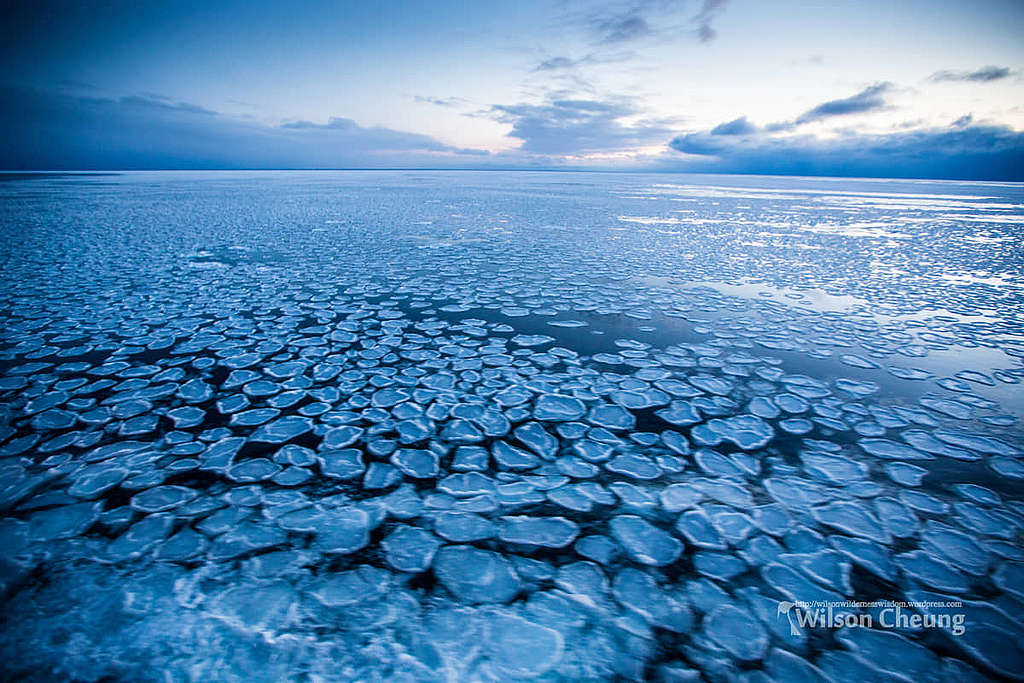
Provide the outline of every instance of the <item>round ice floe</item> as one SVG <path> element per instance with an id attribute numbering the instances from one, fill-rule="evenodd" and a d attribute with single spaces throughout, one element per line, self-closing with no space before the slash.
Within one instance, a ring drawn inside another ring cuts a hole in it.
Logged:
<path id="1" fill-rule="evenodd" d="M 395 529 L 382 541 L 385 557 L 389 565 L 399 571 L 417 573 L 426 571 L 429 567 L 437 550 L 440 546 L 440 541 L 428 531 L 414 527 L 403 525 Z"/>
<path id="2" fill-rule="evenodd" d="M 543 421 L 570 421 L 577 420 L 585 414 L 585 406 L 579 399 L 556 394 L 542 394 L 537 398 L 534 408 L 533 414 L 536 419 Z"/>
<path id="3" fill-rule="evenodd" d="M 578 512 L 588 512 L 592 510 L 594 506 L 594 501 L 576 486 L 564 486 L 546 492 L 547 498 L 552 502 L 564 508 Z"/>
<path id="4" fill-rule="evenodd" d="M 76 504 L 62 506 L 34 512 L 27 517 L 28 525 L 27 536 L 30 541 L 37 542 L 46 542 L 58 539 L 74 537 L 82 533 L 96 521 L 102 508 L 102 503 L 84 502 Z"/>
<path id="5" fill-rule="evenodd" d="M 311 418 L 296 416 L 286 416 L 260 426 L 250 437 L 252 441 L 276 444 L 282 444 L 300 436 L 312 430 L 313 422 Z"/>
<path id="6" fill-rule="evenodd" d="M 205 537 L 189 527 L 186 527 L 160 544 L 156 551 L 156 557 L 161 560 L 172 561 L 185 561 L 200 555 L 206 551 L 208 543 Z"/>
<path id="7" fill-rule="evenodd" d="M 924 478 L 928 474 L 928 470 L 909 463 L 899 462 L 885 463 L 884 469 L 887 475 L 895 482 L 903 486 L 915 487 L 920 486 Z"/>
<path id="8" fill-rule="evenodd" d="M 226 476 L 233 481 L 240 483 L 252 483 L 269 479 L 282 470 L 280 465 L 264 458 L 252 458 L 233 465 L 227 471 Z"/>
<path id="9" fill-rule="evenodd" d="M 765 655 L 769 642 L 768 633 L 760 622 L 750 614 L 750 609 L 741 609 L 730 602 L 720 606 L 707 616 L 704 627 L 708 637 L 716 644 L 737 659 L 747 661 L 760 659 Z"/>
<path id="10" fill-rule="evenodd" d="M 558 440 L 550 434 L 537 422 L 528 422 L 514 429 L 514 434 L 517 439 L 535 453 L 545 459 L 550 460 L 554 459 L 558 446 Z"/>
<path id="11" fill-rule="evenodd" d="M 494 537 L 497 532 L 497 527 L 489 520 L 477 514 L 453 511 L 440 513 L 435 520 L 435 532 L 442 537 L 452 542 L 463 543 L 482 540 Z"/>
<path id="12" fill-rule="evenodd" d="M 361 438 L 364 432 L 363 429 L 349 425 L 337 427 L 333 427 L 327 430 L 323 437 L 322 447 L 326 449 L 340 449 L 351 445 Z"/>
<path id="13" fill-rule="evenodd" d="M 875 438 L 877 439 L 861 439 L 857 442 L 866 452 L 877 457 L 889 459 L 904 460 L 926 460 L 933 459 L 933 456 L 906 445 L 886 439 Z"/>
<path id="14" fill-rule="evenodd" d="M 520 334 L 511 338 L 511 342 L 516 345 L 526 347 L 537 346 L 547 344 L 555 341 L 555 338 L 545 335 L 526 335 Z"/>
<path id="15" fill-rule="evenodd" d="M 852 535 L 860 536 L 886 544 L 891 543 L 891 536 L 881 525 L 878 520 L 859 503 L 844 501 L 838 501 L 810 509 L 812 515 L 819 523 L 830 526 Z"/>
<path id="16" fill-rule="evenodd" d="M 185 429 L 197 426 L 201 424 L 205 418 L 206 412 L 199 408 L 192 406 L 185 406 L 168 411 L 167 415 L 173 422 L 176 429 Z"/>
<path id="17" fill-rule="evenodd" d="M 183 486 L 169 485 L 154 487 L 136 494 L 131 501 L 131 507 L 144 513 L 155 513 L 173 509 L 186 503 L 198 495 L 195 490 Z"/>
<path id="18" fill-rule="evenodd" d="M 496 553 L 467 546 L 456 545 L 441 548 L 437 553 L 434 560 L 434 572 L 442 584 L 458 598 L 472 603 L 505 602 L 510 600 L 519 592 L 521 585 L 518 575 L 508 560 Z"/>
<path id="19" fill-rule="evenodd" d="M 365 565 L 353 570 L 327 575 L 312 584 L 311 596 L 327 608 L 344 608 L 365 601 L 377 599 L 385 593 L 391 581 L 391 573 L 383 569 Z"/>
<path id="20" fill-rule="evenodd" d="M 699 547 L 713 549 L 725 549 L 726 545 L 718 531 L 707 515 L 703 510 L 691 510 L 681 515 L 676 524 L 675 528 L 688 542 Z"/>
<path id="21" fill-rule="evenodd" d="M 677 633 L 687 633 L 693 625 L 693 616 L 685 600 L 670 594 L 661 588 L 648 573 L 632 568 L 624 568 L 616 574 L 612 587 L 612 593 L 618 603 L 653 626 Z"/>
<path id="22" fill-rule="evenodd" d="M 96 497 L 120 483 L 124 478 L 128 476 L 129 472 L 123 468 L 107 466 L 92 466 L 82 472 L 68 489 L 68 493 L 78 498 L 89 499 Z"/>
<path id="23" fill-rule="evenodd" d="M 630 515 L 620 515 L 609 521 L 609 527 L 613 536 L 625 549 L 632 559 L 643 564 L 654 566 L 663 566 L 675 562 L 681 554 L 683 547 L 681 543 L 666 532 L 652 525 L 641 517 Z"/>
<path id="24" fill-rule="evenodd" d="M 604 465 L 605 469 L 611 472 L 636 479 L 646 480 L 655 479 L 662 475 L 661 468 L 647 456 L 631 453 L 626 453 L 614 457 Z"/>
<path id="25" fill-rule="evenodd" d="M 535 678 L 548 672 L 560 662 L 564 649 L 564 640 L 562 634 L 555 630 L 526 620 L 514 615 L 497 614 L 487 622 L 487 650 L 490 662 L 501 675 L 516 679 Z"/>
<path id="26" fill-rule="evenodd" d="M 431 450 L 409 449 L 403 448 L 396 451 L 390 458 L 390 462 L 409 477 L 424 479 L 436 477 L 440 471 L 438 455 Z"/>
<path id="27" fill-rule="evenodd" d="M 232 414 L 229 424 L 233 427 L 239 426 L 246 427 L 257 426 L 275 418 L 279 416 L 281 411 L 275 408 L 260 408 L 256 409 L 242 411 Z"/>
<path id="28" fill-rule="evenodd" d="M 593 407 L 587 417 L 587 421 L 592 424 L 614 430 L 629 430 L 635 427 L 636 420 L 632 413 L 626 409 L 618 405 L 612 404 L 603 404 Z"/>
<path id="29" fill-rule="evenodd" d="M 763 447 L 774 437 L 774 430 L 769 424 L 757 416 L 748 414 L 719 419 L 717 418 L 696 426 L 691 431 L 691 436 L 695 441 L 704 445 L 712 446 L 717 445 L 724 441 L 729 441 L 746 450 L 750 450 Z"/>
<path id="30" fill-rule="evenodd" d="M 532 454 L 522 449 L 511 445 L 504 441 L 501 440 L 493 442 L 491 450 L 491 454 L 494 460 L 502 469 L 509 470 L 526 470 L 534 468 L 540 464 L 540 460 Z"/>
<path id="31" fill-rule="evenodd" d="M 447 422 L 442 430 L 440 435 L 443 440 L 454 443 L 465 444 L 477 443 L 484 439 L 484 434 L 471 421 L 460 419 L 454 419 Z"/>
<path id="32" fill-rule="evenodd" d="M 319 462 L 321 472 L 327 477 L 345 480 L 353 479 L 361 475 L 365 472 L 366 467 L 363 461 L 363 453 L 357 449 L 351 448 L 321 451 L 315 455 L 315 460 Z M 312 464 L 304 461 L 302 464 Z"/>
<path id="33" fill-rule="evenodd" d="M 322 511 L 317 517 L 316 526 L 313 530 L 316 534 L 312 546 L 316 550 L 330 554 L 350 554 L 366 546 L 369 542 L 369 533 L 374 525 L 369 514 L 362 508 L 350 506 Z"/>
<path id="34" fill-rule="evenodd" d="M 579 532 L 577 524 L 561 517 L 545 517 L 510 516 L 502 518 L 499 530 L 499 538 L 505 542 L 526 545 L 560 548 L 567 546 L 575 540 Z"/>
<path id="35" fill-rule="evenodd" d="M 107 558 L 112 561 L 124 561 L 137 558 L 153 549 L 156 544 L 166 538 L 171 531 L 174 521 L 172 516 L 164 514 L 155 514 L 146 517 L 134 523 L 129 529 L 110 544 L 107 549 Z"/>
<path id="36" fill-rule="evenodd" d="M 211 544 L 207 555 L 211 560 L 218 561 L 228 560 L 249 553 L 277 546 L 285 542 L 287 535 L 280 529 L 251 522 L 243 522 L 216 538 Z"/>

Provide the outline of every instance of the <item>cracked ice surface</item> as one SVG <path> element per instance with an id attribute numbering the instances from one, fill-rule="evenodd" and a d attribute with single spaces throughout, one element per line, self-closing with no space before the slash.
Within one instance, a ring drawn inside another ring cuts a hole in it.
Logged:
<path id="1" fill-rule="evenodd" d="M 4 595 L 0 666 L 6 678 L 96 680 L 795 680 L 1012 678 L 1024 671 L 1024 439 L 1018 419 L 1024 414 L 1024 262 L 1018 234 L 1024 191 L 1013 185 L 585 174 L 344 173 L 45 175 L 0 182 L 4 258 L 0 263 L 0 588 Z M 967 632 L 791 628 L 778 614 L 779 601 L 843 600 L 962 601 Z"/>

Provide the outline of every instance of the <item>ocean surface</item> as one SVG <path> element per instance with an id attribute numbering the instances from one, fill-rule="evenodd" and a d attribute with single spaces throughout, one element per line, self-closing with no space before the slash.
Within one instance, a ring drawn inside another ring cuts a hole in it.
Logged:
<path id="1" fill-rule="evenodd" d="M 99 681 L 462 681 L 466 680 L 963 681 L 1021 677 L 1024 663 L 1024 184 L 645 174 L 354 171 L 350 172 L 173 172 L 0 174 L 0 671 L 5 679 Z M 831 604 L 843 625 L 804 623 L 815 605 Z M 876 600 L 902 602 L 906 621 L 890 626 Z"/>

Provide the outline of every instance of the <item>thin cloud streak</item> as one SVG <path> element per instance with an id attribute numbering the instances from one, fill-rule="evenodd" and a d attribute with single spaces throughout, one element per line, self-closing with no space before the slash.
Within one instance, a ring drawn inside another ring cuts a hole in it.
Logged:
<path id="1" fill-rule="evenodd" d="M 1006 79 L 1015 73 L 1008 67 L 986 66 L 973 71 L 956 71 L 944 70 L 935 72 L 929 79 L 935 82 L 967 82 L 986 83 Z"/>
<path id="2" fill-rule="evenodd" d="M 795 120 L 795 124 L 802 124 L 834 117 L 871 112 L 886 108 L 888 104 L 884 96 L 893 90 L 893 84 L 886 82 L 872 85 L 852 96 L 825 102 L 807 111 Z"/>

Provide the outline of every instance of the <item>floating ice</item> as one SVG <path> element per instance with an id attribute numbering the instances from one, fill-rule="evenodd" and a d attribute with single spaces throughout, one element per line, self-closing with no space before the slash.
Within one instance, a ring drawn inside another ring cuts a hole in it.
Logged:
<path id="1" fill-rule="evenodd" d="M 748 661 L 762 658 L 769 644 L 768 634 L 762 625 L 746 611 L 731 604 L 723 604 L 708 615 L 705 622 L 705 629 L 709 638 L 737 659 Z"/>
<path id="2" fill-rule="evenodd" d="M 652 525 L 640 517 L 632 515 L 621 515 L 613 518 L 609 523 L 609 528 L 613 536 L 633 559 L 642 564 L 654 566 L 663 566 L 675 562 L 682 552 L 683 547 L 681 543 L 666 532 Z"/>
<path id="3" fill-rule="evenodd" d="M 494 460 L 502 469 L 511 470 L 528 470 L 536 467 L 540 464 L 540 460 L 532 454 L 517 447 L 511 445 L 504 441 L 499 440 L 493 443 L 491 454 Z"/>
<path id="4" fill-rule="evenodd" d="M 517 574 L 507 559 L 496 553 L 467 546 L 445 546 L 437 552 L 434 562 L 434 571 L 443 585 L 457 597 L 472 603 L 489 602 L 508 602 L 521 590 L 521 583 Z"/>
<path id="5" fill-rule="evenodd" d="M 250 438 L 254 441 L 260 441 L 273 444 L 282 444 L 310 431 L 313 427 L 313 422 L 310 418 L 295 416 L 286 416 L 265 424 L 257 429 Z"/>
<path id="6" fill-rule="evenodd" d="M 895 556 L 894 560 L 905 574 L 927 586 L 952 593 L 966 593 L 970 585 L 962 574 L 947 563 L 921 550 L 915 550 Z"/>
<path id="7" fill-rule="evenodd" d="M 407 449 L 403 448 L 396 451 L 390 458 L 390 462 L 406 475 L 413 478 L 424 479 L 436 477 L 440 471 L 438 455 L 430 450 Z"/>
<path id="8" fill-rule="evenodd" d="M 678 596 L 669 594 L 660 587 L 649 574 L 632 568 L 625 568 L 616 575 L 612 587 L 612 594 L 623 607 L 639 615 L 651 625 L 676 633 L 687 633 L 693 625 L 693 616 L 685 600 Z"/>
<path id="9" fill-rule="evenodd" d="M 533 414 L 536 419 L 543 421 L 572 421 L 581 418 L 585 413 L 585 405 L 577 399 L 571 397 L 554 394 L 542 394 L 537 398 L 534 408 Z"/>
<path id="10" fill-rule="evenodd" d="M 517 616 L 500 614 L 488 622 L 487 628 L 489 657 L 498 672 L 512 678 L 533 678 L 543 675 L 556 666 L 563 656 L 564 638 L 558 631 L 526 620 Z"/>
<path id="11" fill-rule="evenodd" d="M 322 451 L 316 454 L 314 459 L 312 454 L 307 458 L 295 455 L 288 457 L 288 463 L 299 465 L 310 465 L 315 461 L 319 462 L 321 472 L 327 477 L 345 480 L 353 479 L 363 474 L 366 468 L 363 459 L 362 452 L 357 449 L 343 449 Z"/>
<path id="12" fill-rule="evenodd" d="M 728 440 L 744 450 L 751 450 L 763 447 L 774 437 L 774 431 L 769 424 L 757 416 L 748 414 L 721 419 L 713 419 L 692 429 L 690 434 L 694 440 L 704 445 L 714 446 Z"/>
<path id="13" fill-rule="evenodd" d="M 405 526 L 400 526 L 383 539 L 382 544 L 388 564 L 399 571 L 417 573 L 427 571 L 440 545 L 440 541 L 427 531 L 415 527 Z"/>
<path id="14" fill-rule="evenodd" d="M 32 239 L 6 240 L 0 356 L 0 581 L 9 628 L 0 668 L 6 678 L 120 679 L 158 664 L 173 679 L 231 674 L 240 678 L 461 679 L 871 680 L 1016 676 L 1020 657 L 1022 439 L 1016 388 L 1023 379 L 1016 263 L 990 244 L 1012 243 L 1013 188 L 920 185 L 759 180 L 757 190 L 623 175 L 585 179 L 531 177 L 529 212 L 514 177 L 490 173 L 450 187 L 437 175 L 378 173 L 371 184 L 347 174 L 317 178 L 318 190 L 274 176 L 222 178 L 214 192 L 188 176 L 19 179 L 0 184 L 11 225 L 33 225 Z M 969 623 L 962 637 L 847 628 L 823 639 L 778 618 L 778 600 L 879 599 L 941 601 L 962 598 Z M 950 272 L 993 271 L 985 282 L 938 277 L 935 262 Z M 982 236 L 958 214 L 992 213 Z M 568 205 L 587 209 L 552 224 Z"/>
<path id="15" fill-rule="evenodd" d="M 369 543 L 369 533 L 373 525 L 370 515 L 364 510 L 354 506 L 323 511 L 316 519 L 315 535 L 312 547 L 321 552 L 332 554 L 349 554 L 361 549 Z"/>
<path id="16" fill-rule="evenodd" d="M 466 512 L 451 512 L 441 512 L 435 520 L 435 532 L 444 538 L 456 543 L 463 543 L 483 540 L 494 537 L 497 532 L 497 527 L 493 522 L 479 515 Z"/>
<path id="17" fill-rule="evenodd" d="M 136 494 L 130 501 L 133 508 L 145 513 L 161 512 L 179 507 L 193 499 L 198 494 L 194 490 L 181 486 L 158 486 Z"/>
<path id="18" fill-rule="evenodd" d="M 498 534 L 500 539 L 509 543 L 557 548 L 565 547 L 575 540 L 579 532 L 578 525 L 562 517 L 544 517 L 510 516 L 502 518 Z"/>
<path id="19" fill-rule="evenodd" d="M 933 459 L 933 456 L 900 443 L 885 439 L 860 439 L 858 442 L 861 447 L 870 454 L 880 458 L 903 460 L 928 460 Z"/>

